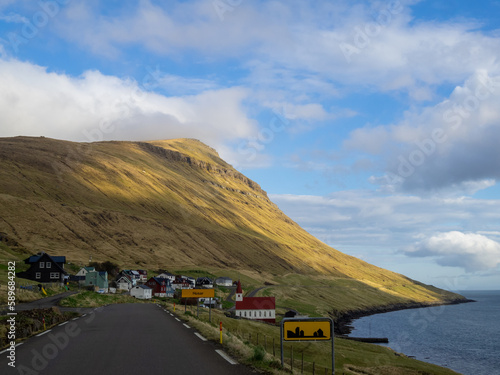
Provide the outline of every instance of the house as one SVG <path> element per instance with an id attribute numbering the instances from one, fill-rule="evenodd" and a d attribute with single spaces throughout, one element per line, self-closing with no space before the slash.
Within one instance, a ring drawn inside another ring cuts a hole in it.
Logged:
<path id="1" fill-rule="evenodd" d="M 170 273 L 171 272 L 164 272 L 156 276 L 158 278 L 162 278 L 170 280 L 172 284 L 175 280 L 175 275 Z"/>
<path id="2" fill-rule="evenodd" d="M 48 282 L 64 283 L 67 273 L 64 269 L 64 265 L 66 262 L 66 256 L 51 256 L 45 252 L 41 252 L 36 255 L 30 257 L 24 260 L 25 264 L 29 264 L 30 268 L 26 271 L 20 272 L 15 275 L 18 277 L 28 279 L 43 283 Z"/>
<path id="3" fill-rule="evenodd" d="M 192 283 L 187 279 L 181 276 L 176 276 L 174 282 L 172 283 L 172 287 L 175 289 L 188 289 L 193 288 L 194 284 L 190 284 Z"/>
<path id="4" fill-rule="evenodd" d="M 131 278 L 127 275 L 123 274 L 124 275 L 119 275 L 115 282 L 116 282 L 116 289 L 119 290 L 124 290 L 128 291 L 132 289 L 134 287 L 134 283 Z"/>
<path id="5" fill-rule="evenodd" d="M 132 275 L 133 278 L 137 281 L 139 281 L 141 277 L 138 271 L 133 270 L 129 270 L 129 274 Z"/>
<path id="6" fill-rule="evenodd" d="M 144 283 L 148 280 L 147 275 L 147 271 L 145 270 L 137 270 L 137 271 L 139 274 L 139 281 L 143 283 Z"/>
<path id="7" fill-rule="evenodd" d="M 108 275 L 106 271 L 92 271 L 87 273 L 85 276 L 85 280 L 84 285 L 87 286 L 94 286 L 107 292 L 109 287 L 108 282 Z"/>
<path id="8" fill-rule="evenodd" d="M 136 298 L 141 299 L 151 299 L 152 297 L 152 289 L 149 287 L 145 285 L 138 285 L 133 287 L 130 291 L 130 295 Z"/>
<path id="9" fill-rule="evenodd" d="M 82 285 L 85 285 L 85 277 L 88 272 L 96 271 L 94 267 L 83 267 L 74 275 L 70 275 L 69 277 L 70 281 L 75 281 Z"/>
<path id="10" fill-rule="evenodd" d="M 201 277 L 197 279 L 195 284 L 196 288 L 201 288 L 212 289 L 213 287 L 213 282 L 210 278 L 206 277 Z"/>
<path id="11" fill-rule="evenodd" d="M 131 270 L 122 270 L 117 276 L 115 280 L 117 281 L 123 276 L 127 277 L 132 283 L 132 286 L 134 286 L 137 284 L 137 280 Z"/>
<path id="12" fill-rule="evenodd" d="M 230 287 L 233 285 L 233 282 L 231 278 L 227 277 L 220 277 L 215 280 L 215 284 L 219 286 L 223 286 Z"/>
<path id="13" fill-rule="evenodd" d="M 235 315 L 243 318 L 262 321 L 270 323 L 275 323 L 275 297 L 243 297 L 243 293 L 241 284 L 238 280 L 236 294 Z"/>
<path id="14" fill-rule="evenodd" d="M 152 277 L 144 284 L 148 286 L 152 289 L 152 295 L 158 297 L 167 297 L 172 298 L 174 294 L 174 290 L 169 279 L 160 278 L 156 277 Z"/>
<path id="15" fill-rule="evenodd" d="M 196 284 L 196 279 L 194 277 L 184 276 L 180 276 L 183 278 L 189 283 L 190 287 L 190 288 L 194 288 Z"/>
<path id="16" fill-rule="evenodd" d="M 83 267 L 77 272 L 75 276 L 81 276 L 85 277 L 88 272 L 92 272 L 95 271 L 95 267 L 90 267 L 90 266 L 88 267 Z"/>

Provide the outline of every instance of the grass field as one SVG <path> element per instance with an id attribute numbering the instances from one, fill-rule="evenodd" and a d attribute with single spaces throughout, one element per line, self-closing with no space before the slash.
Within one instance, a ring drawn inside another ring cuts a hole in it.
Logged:
<path id="1" fill-rule="evenodd" d="M 304 359 L 304 373 L 312 374 L 313 362 L 317 374 L 323 374 L 326 368 L 331 372 L 331 342 L 287 343 L 284 347 L 284 355 L 287 372 L 281 371 L 280 355 L 281 351 L 280 340 L 280 330 L 277 326 L 241 319 L 234 319 L 224 316 L 221 312 L 212 310 L 212 323 L 208 322 L 209 314 L 206 309 L 200 309 L 200 317 L 196 316 L 196 307 L 188 307 L 188 312 L 184 314 L 184 307 L 177 307 L 175 314 L 186 321 L 208 339 L 220 341 L 219 323 L 222 322 L 223 330 L 223 340 L 229 352 L 243 362 L 257 367 L 264 371 L 277 374 L 288 373 L 291 366 L 291 356 L 293 351 L 295 373 L 300 373 L 302 365 L 302 355 Z M 448 369 L 412 359 L 384 347 L 336 338 L 335 343 L 335 369 L 337 374 L 406 375 L 428 374 L 445 375 L 457 374 Z M 165 306 L 173 312 L 173 304 L 161 302 Z M 259 350 L 266 354 L 259 357 Z"/>

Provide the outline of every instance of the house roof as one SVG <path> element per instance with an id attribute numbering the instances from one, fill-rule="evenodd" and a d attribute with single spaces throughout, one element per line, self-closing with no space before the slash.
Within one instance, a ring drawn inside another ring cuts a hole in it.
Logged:
<path id="1" fill-rule="evenodd" d="M 128 275 L 122 274 L 124 275 L 121 275 L 118 279 L 117 277 L 116 282 L 118 282 L 122 279 L 124 279 L 126 282 L 131 283 L 132 283 L 132 281 Z"/>
<path id="2" fill-rule="evenodd" d="M 134 288 L 149 289 L 153 289 L 149 287 L 150 286 L 144 285 L 139 285 L 134 287 Z"/>
<path id="3" fill-rule="evenodd" d="M 151 277 L 147 282 L 151 281 L 152 280 L 156 282 L 157 284 L 162 285 L 164 284 L 167 285 L 167 281 L 170 281 L 164 278 L 155 277 Z"/>
<path id="4" fill-rule="evenodd" d="M 26 260 L 28 264 L 29 263 L 35 263 L 39 261 L 41 257 L 46 256 L 48 256 L 53 262 L 58 263 L 66 263 L 66 257 L 64 256 L 50 256 L 49 254 L 45 253 L 44 254 L 31 256 Z"/>
<path id="5" fill-rule="evenodd" d="M 220 277 L 216 279 L 216 281 L 220 280 L 223 281 L 221 280 L 226 281 L 231 281 L 233 280 L 229 277 Z"/>
<path id="6" fill-rule="evenodd" d="M 264 310 L 275 309 L 275 297 L 246 297 L 241 301 L 236 301 L 236 310 Z"/>
<path id="7" fill-rule="evenodd" d="M 201 282 L 208 283 L 212 283 L 212 280 L 210 278 L 206 277 L 200 277 L 196 279 L 196 283 L 203 283 Z"/>
<path id="8" fill-rule="evenodd" d="M 42 259 L 40 258 L 44 258 L 49 260 L 53 263 L 54 263 L 55 267 L 59 269 L 59 271 L 63 273 L 63 274 L 67 274 L 67 272 L 61 267 L 60 263 L 61 263 L 65 264 L 66 260 L 65 256 L 55 256 L 53 257 L 46 253 L 41 253 L 40 255 L 30 256 L 29 258 L 25 259 L 25 264 L 31 264 L 36 263 Z"/>

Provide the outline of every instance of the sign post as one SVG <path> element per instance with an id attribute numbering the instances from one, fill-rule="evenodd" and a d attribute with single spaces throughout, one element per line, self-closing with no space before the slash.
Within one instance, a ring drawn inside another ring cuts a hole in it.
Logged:
<path id="1" fill-rule="evenodd" d="M 327 341 L 331 340 L 332 344 L 332 374 L 335 374 L 334 351 L 334 329 L 333 320 L 330 318 L 284 318 L 281 323 L 281 363 L 284 368 L 284 342 L 303 341 L 312 341 L 316 342 L 321 341 Z"/>
<path id="2" fill-rule="evenodd" d="M 222 330 L 222 321 L 220 321 L 220 343 L 221 345 L 223 341 Z"/>
<path id="3" fill-rule="evenodd" d="M 187 304 L 187 298 L 196 298 L 197 300 L 197 316 L 199 316 L 199 298 L 210 298 L 210 302 L 212 297 L 213 299 L 215 295 L 215 290 L 213 289 L 182 289 L 181 292 L 181 297 L 185 299 L 185 303 Z M 211 302 L 210 304 L 209 319 L 211 323 Z"/>

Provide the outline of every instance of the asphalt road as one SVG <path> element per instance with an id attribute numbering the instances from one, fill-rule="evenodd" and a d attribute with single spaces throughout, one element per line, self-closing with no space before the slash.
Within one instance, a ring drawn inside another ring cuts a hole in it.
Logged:
<path id="1" fill-rule="evenodd" d="M 16 311 L 25 311 L 35 309 L 44 309 L 49 308 L 53 306 L 57 306 L 58 302 L 62 299 L 71 295 L 78 293 L 77 291 L 70 291 L 58 294 L 52 296 L 29 302 L 18 304 L 15 306 Z"/>
<path id="2" fill-rule="evenodd" d="M 155 304 L 122 304 L 103 307 L 81 317 L 58 326 L 42 335 L 34 336 L 15 348 L 15 368 L 9 367 L 8 351 L 0 354 L 0 374 L 56 375 L 105 374 L 109 373 L 134 374 L 197 374 L 238 375 L 255 374 L 252 370 L 240 364 L 232 364 L 216 352 L 221 347 L 216 343 L 202 340 L 195 334 L 196 330 L 187 327 Z"/>

